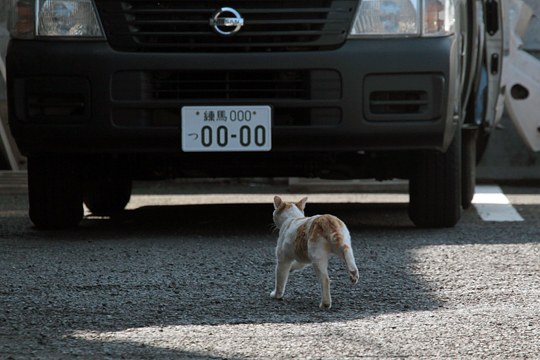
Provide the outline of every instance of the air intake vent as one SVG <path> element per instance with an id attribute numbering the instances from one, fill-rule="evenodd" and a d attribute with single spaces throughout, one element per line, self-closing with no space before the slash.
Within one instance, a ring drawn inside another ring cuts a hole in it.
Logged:
<path id="1" fill-rule="evenodd" d="M 237 0 L 228 2 L 204 0 L 95 0 L 108 39 L 114 49 L 122 51 L 162 52 L 279 51 L 292 51 L 336 48 L 345 41 L 358 1 L 334 0 Z M 211 20 L 221 7 L 233 7 L 242 17 L 244 24 L 239 31 L 229 37 L 216 33 Z"/>
<path id="2" fill-rule="evenodd" d="M 154 72 L 150 82 L 152 90 L 152 98 L 164 100 L 171 99 L 245 99 L 249 98 L 258 99 L 271 99 L 275 98 L 294 99 L 304 99 L 308 97 L 309 91 L 308 79 L 306 72 L 298 71 L 259 71 L 255 72 L 245 71 L 209 71 L 205 72 L 194 71 L 190 72 Z"/>
<path id="3" fill-rule="evenodd" d="M 386 114 L 390 115 L 394 114 L 421 114 L 425 112 L 428 106 L 428 97 L 426 92 L 422 91 L 379 91 L 371 93 L 370 98 L 369 106 L 371 114 Z"/>
<path id="4" fill-rule="evenodd" d="M 175 100 L 182 101 L 195 100 L 208 102 L 212 100 L 263 100 L 267 103 L 277 99 L 288 100 L 328 100 L 341 98 L 341 77 L 338 72 L 330 70 L 228 70 L 220 71 L 216 70 L 208 71 L 192 70 L 188 71 L 177 70 L 173 71 L 130 71 L 120 72 L 114 75 L 112 86 L 114 100 L 143 100 L 160 101 Z"/>
<path id="5" fill-rule="evenodd" d="M 364 112 L 365 118 L 369 121 L 418 121 L 435 120 L 441 116 L 442 102 L 448 97 L 444 92 L 444 77 L 439 74 L 390 74 L 388 75 L 371 75 L 367 77 L 364 82 Z"/>
<path id="6" fill-rule="evenodd" d="M 72 118 L 83 117 L 85 113 L 85 100 L 83 94 L 46 94 L 40 95 L 34 94 L 29 96 L 28 105 L 28 114 L 31 119 L 48 118 L 56 118 L 59 120 L 63 117 L 70 117 Z"/>
<path id="7" fill-rule="evenodd" d="M 90 117 L 90 86 L 88 80 L 83 78 L 71 77 L 39 77 L 35 78 L 23 78 L 15 80 L 15 86 L 23 91 L 25 95 L 15 100 L 15 110 L 20 118 L 30 122 L 43 123 L 78 123 L 87 121 Z"/>

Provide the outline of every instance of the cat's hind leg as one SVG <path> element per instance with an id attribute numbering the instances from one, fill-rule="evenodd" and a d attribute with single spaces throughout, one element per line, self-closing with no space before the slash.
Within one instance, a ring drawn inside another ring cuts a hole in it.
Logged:
<path id="1" fill-rule="evenodd" d="M 289 274 L 292 265 L 292 261 L 284 261 L 282 260 L 277 263 L 276 267 L 275 278 L 275 289 L 271 292 L 270 297 L 277 299 L 282 299 L 285 289 Z"/>
<path id="2" fill-rule="evenodd" d="M 359 279 L 359 272 L 355 262 L 353 251 L 351 246 L 346 244 L 345 243 L 342 247 L 342 251 L 343 251 L 342 257 L 344 260 L 346 264 L 349 274 L 350 279 L 353 284 L 357 283 Z"/>
<path id="3" fill-rule="evenodd" d="M 328 273 L 328 257 L 324 257 L 313 263 L 313 267 L 317 276 L 319 279 L 321 286 L 321 302 L 319 307 L 322 309 L 330 309 L 332 304 L 330 289 L 330 281 Z"/>
<path id="4" fill-rule="evenodd" d="M 304 263 L 294 260 L 293 261 L 290 270 L 290 272 L 298 271 L 303 269 L 304 268 L 308 265 L 308 263 Z"/>

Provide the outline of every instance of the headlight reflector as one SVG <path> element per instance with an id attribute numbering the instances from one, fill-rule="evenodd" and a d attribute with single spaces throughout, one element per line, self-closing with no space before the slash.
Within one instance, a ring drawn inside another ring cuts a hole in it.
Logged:
<path id="1" fill-rule="evenodd" d="M 358 10 L 356 16 L 351 33 L 352 36 L 403 35 L 415 35 L 419 33 L 418 4 L 419 0 L 362 0 Z"/>
<path id="2" fill-rule="evenodd" d="M 92 0 L 38 0 L 37 36 L 64 37 L 80 37 L 99 38 L 104 36 L 97 18 Z"/>
<path id="3" fill-rule="evenodd" d="M 18 39 L 33 39 L 36 37 L 52 37 L 72 39 L 101 39 L 104 37 L 102 29 L 97 17 L 95 8 L 92 0 L 12 0 L 9 19 L 9 28 L 11 36 Z"/>

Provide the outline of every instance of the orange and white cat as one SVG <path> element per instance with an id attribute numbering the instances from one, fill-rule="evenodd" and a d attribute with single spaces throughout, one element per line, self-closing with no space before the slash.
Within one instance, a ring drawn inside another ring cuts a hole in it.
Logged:
<path id="1" fill-rule="evenodd" d="M 311 263 L 321 284 L 322 296 L 320 307 L 329 309 L 332 303 L 330 291 L 330 280 L 328 274 L 328 262 L 331 254 L 336 254 L 344 260 L 352 283 L 358 283 L 359 273 L 354 258 L 350 234 L 345 224 L 339 219 L 332 215 L 317 215 L 305 218 L 304 212 L 307 196 L 296 203 L 284 202 L 279 196 L 275 196 L 273 218 L 275 226 L 279 229 L 279 235 L 276 250 L 277 263 L 275 277 L 275 288 L 270 297 L 282 299 L 290 271 L 302 269 Z"/>

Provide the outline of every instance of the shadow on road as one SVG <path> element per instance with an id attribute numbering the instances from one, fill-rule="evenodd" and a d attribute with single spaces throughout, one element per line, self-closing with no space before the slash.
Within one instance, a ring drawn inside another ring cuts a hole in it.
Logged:
<path id="1" fill-rule="evenodd" d="M 338 322 L 402 312 L 427 311 L 446 306 L 444 300 L 437 297 L 431 283 L 422 277 L 417 265 L 419 261 L 416 251 L 425 246 L 497 241 L 493 239 L 471 238 L 462 225 L 452 229 L 419 230 L 408 221 L 405 204 L 309 204 L 307 214 L 332 213 L 343 219 L 348 225 L 353 237 L 353 245 L 361 276 L 359 284 L 351 287 L 343 265 L 335 258 L 331 265 L 330 273 L 334 306 L 330 311 L 319 311 L 319 287 L 311 268 L 292 274 L 284 301 L 275 301 L 268 296 L 273 287 L 274 249 L 277 233 L 271 230 L 272 204 L 227 204 L 221 205 L 149 206 L 127 211 L 110 219 L 86 218 L 79 229 L 59 232 L 42 232 L 18 225 L 16 232 L 8 236 L 0 236 L 0 247 L 5 255 L 1 262 L 0 281 L 5 287 L 0 293 L 0 308 L 5 309 L 0 339 L 8 341 L 18 336 L 35 338 L 42 343 L 38 348 L 59 350 L 67 345 L 77 349 L 91 348 L 103 354 L 103 343 L 72 336 L 75 332 L 83 331 L 101 333 L 153 327 L 240 324 L 305 324 Z M 140 344 L 119 343 L 125 354 L 141 354 Z M 204 355 L 168 350 L 165 355 L 172 357 L 190 356 L 194 358 Z M 1 222 L 22 220 L 5 215 Z M 465 219 L 475 217 L 470 212 L 465 214 Z M 113 344 L 108 350 L 116 354 Z"/>

